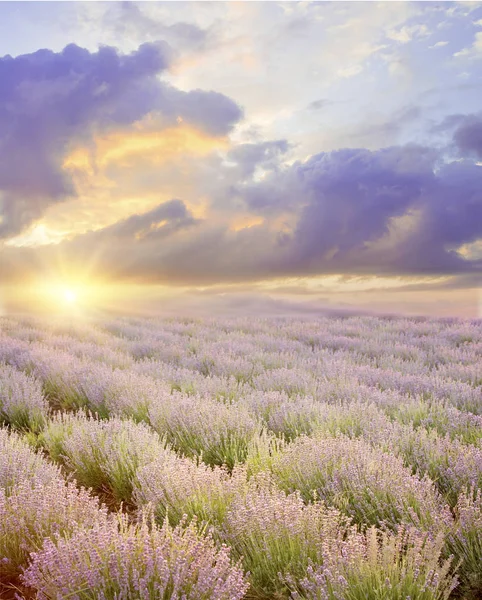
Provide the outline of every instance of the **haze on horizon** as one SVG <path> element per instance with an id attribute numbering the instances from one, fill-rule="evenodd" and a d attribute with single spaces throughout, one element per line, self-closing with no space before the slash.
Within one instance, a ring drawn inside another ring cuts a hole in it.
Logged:
<path id="1" fill-rule="evenodd" d="M 92 310 L 210 314 L 311 314 L 332 309 L 482 318 L 482 2 L 0 2 L 0 314 L 21 310 L 57 311 L 62 302 Z"/>

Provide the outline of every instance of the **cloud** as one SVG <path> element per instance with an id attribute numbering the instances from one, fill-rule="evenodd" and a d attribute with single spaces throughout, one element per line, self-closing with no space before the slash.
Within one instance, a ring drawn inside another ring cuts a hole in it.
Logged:
<path id="1" fill-rule="evenodd" d="M 125 1 L 116 3 L 108 7 L 102 18 L 104 26 L 111 30 L 115 38 L 119 36 L 126 36 L 130 38 L 149 39 L 153 40 L 161 38 L 166 41 L 173 47 L 180 51 L 198 51 L 204 49 L 208 44 L 210 37 L 209 32 L 195 24 L 183 21 L 167 24 L 160 19 L 152 16 L 141 6 L 134 2 Z"/>
<path id="2" fill-rule="evenodd" d="M 395 294 L 399 292 L 410 291 L 423 291 L 432 292 L 436 290 L 467 290 L 480 287 L 482 283 L 482 276 L 478 273 L 469 273 L 466 274 L 451 276 L 441 281 L 431 281 L 416 283 L 411 283 L 391 288 L 387 288 L 387 291 L 390 291 Z M 373 290 L 366 290 L 369 292 Z"/>
<path id="3" fill-rule="evenodd" d="M 473 42 L 471 46 L 464 48 L 457 52 L 452 56 L 457 57 L 466 57 L 474 59 L 480 58 L 482 54 L 482 32 L 478 31 L 480 32 L 475 33 Z"/>
<path id="4" fill-rule="evenodd" d="M 312 260 L 335 251 L 334 258 L 355 249 L 362 249 L 365 243 L 378 239 L 388 232 L 388 219 L 402 215 L 419 200 L 423 188 L 433 177 L 433 165 L 435 157 L 432 151 L 414 146 L 403 148 L 390 148 L 375 152 L 364 150 L 343 150 L 315 156 L 305 163 L 296 167 L 310 201 L 303 210 L 295 232 L 303 258 Z"/>
<path id="5" fill-rule="evenodd" d="M 416 126 L 425 115 L 425 111 L 419 106 L 411 104 L 403 106 L 388 117 L 379 116 L 376 120 L 362 125 L 351 132 L 350 138 L 358 144 L 377 144 L 378 147 L 382 147 L 389 143 L 405 132 L 407 128 Z"/>
<path id="6" fill-rule="evenodd" d="M 405 25 L 398 29 L 390 31 L 387 35 L 388 38 L 403 44 L 411 41 L 415 38 L 428 36 L 431 33 L 428 28 L 425 24 L 414 24 L 416 25 L 409 26 Z"/>
<path id="7" fill-rule="evenodd" d="M 168 202 L 163 203 L 154 209 L 142 214 L 135 214 L 122 221 L 104 229 L 102 234 L 119 240 L 133 238 L 137 240 L 144 239 L 148 239 L 165 237 L 175 232 L 201 222 L 194 218 L 183 202 L 177 199 L 174 199 Z M 95 234 L 93 236 L 95 240 Z"/>
<path id="8" fill-rule="evenodd" d="M 299 215 L 298 223 L 291 236 L 291 267 L 322 273 L 325 268 L 333 272 L 349 272 L 401 274 L 418 273 L 422 274 L 478 272 L 482 268 L 481 260 L 468 260 L 457 253 L 457 248 L 482 237 L 482 168 L 470 162 L 441 163 L 438 153 L 431 148 L 409 145 L 371 152 L 366 150 L 346 150 L 315 156 L 305 163 L 292 166 L 297 172 L 296 180 L 302 181 L 302 197 L 308 200 Z"/>
<path id="9" fill-rule="evenodd" d="M 178 285 L 209 285 L 222 282 L 246 282 L 277 278 L 328 274 L 391 275 L 476 275 L 482 272 L 482 260 L 476 255 L 465 255 L 457 250 L 482 238 L 482 167 L 468 160 L 444 163 L 438 151 L 424 146 L 406 145 L 371 151 L 364 149 L 346 149 L 317 155 L 290 165 L 279 164 L 262 179 L 251 178 L 247 183 L 236 187 L 237 200 L 248 214 L 263 215 L 260 223 L 237 230 L 230 228 L 232 213 L 226 212 L 221 220 L 209 209 L 203 219 L 196 219 L 183 201 L 173 200 L 143 214 L 132 216 L 118 223 L 59 244 L 36 249 L 44 264 L 56 264 L 58 255 L 74 269 L 94 262 L 97 275 L 121 280 Z M 266 151 L 273 156 L 284 147 L 279 141 L 270 146 L 240 148 L 237 159 L 251 165 L 255 155 L 261 162 Z M 9 260 L 22 258 L 28 264 L 29 249 L 9 249 Z M 219 165 L 221 189 L 223 176 L 232 167 Z"/>
<path id="10" fill-rule="evenodd" d="M 290 149 L 290 144 L 285 140 L 277 140 L 265 142 L 240 144 L 234 147 L 228 152 L 227 159 L 237 166 L 237 175 L 239 179 L 243 180 L 253 175 L 258 167 L 268 170 L 276 169 L 279 164 L 280 157 L 285 154 Z"/>
<path id="11" fill-rule="evenodd" d="M 168 67 L 171 56 L 170 48 L 164 42 L 144 43 L 134 52 L 123 56 L 114 48 L 105 46 L 92 53 L 71 43 L 60 52 L 42 50 L 13 58 L 8 55 L 0 59 L 0 227 L 0 238 L 15 235 L 41 215 L 50 204 L 61 201 L 76 194 L 72 175 L 63 169 L 64 159 L 75 145 L 92 146 L 97 135 L 127 127 L 150 114 L 158 118 L 163 127 L 174 127 L 181 121 L 214 136 L 226 135 L 242 115 L 242 111 L 232 100 L 216 92 L 197 90 L 185 92 L 159 80 L 158 75 Z"/>
<path id="12" fill-rule="evenodd" d="M 327 99 L 323 98 L 315 100 L 309 103 L 307 107 L 308 110 L 317 111 L 332 103 L 332 102 Z"/>
<path id="13" fill-rule="evenodd" d="M 168 113 L 171 117 L 175 118 L 199 128 L 214 136 L 227 134 L 242 115 L 242 111 L 238 105 L 225 95 L 214 91 L 205 91 L 198 89 L 187 92 L 182 91 L 175 88 L 166 86 L 163 92 L 162 99 L 165 104 L 161 109 L 163 113 Z"/>
<path id="14" fill-rule="evenodd" d="M 458 119 L 458 126 L 454 133 L 454 141 L 463 156 L 469 156 L 474 155 L 482 161 L 482 115 L 469 115 Z"/>

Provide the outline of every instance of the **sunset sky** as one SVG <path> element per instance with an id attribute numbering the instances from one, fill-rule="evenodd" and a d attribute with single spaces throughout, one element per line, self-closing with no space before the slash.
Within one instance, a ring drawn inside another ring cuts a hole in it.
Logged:
<path id="1" fill-rule="evenodd" d="M 39 308 L 55 311 L 66 298 L 90 310 L 216 314 L 312 314 L 327 309 L 482 317 L 482 2 L 0 2 L 0 312 Z"/>

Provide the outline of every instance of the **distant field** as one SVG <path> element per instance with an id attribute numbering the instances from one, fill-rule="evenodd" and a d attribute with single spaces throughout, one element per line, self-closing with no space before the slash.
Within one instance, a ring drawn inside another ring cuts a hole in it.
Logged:
<path id="1" fill-rule="evenodd" d="M 324 600 L 433 600 L 448 598 L 482 599 L 482 321 L 357 317 L 323 319 L 122 319 L 83 323 L 20 318 L 0 318 L 0 598 L 141 600 L 148 599 L 204 600 L 271 599 Z"/>

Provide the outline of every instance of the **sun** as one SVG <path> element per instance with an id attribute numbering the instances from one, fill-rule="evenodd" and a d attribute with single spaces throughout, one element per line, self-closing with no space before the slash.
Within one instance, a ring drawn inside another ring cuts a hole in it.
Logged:
<path id="1" fill-rule="evenodd" d="M 63 292 L 63 297 L 66 303 L 70 304 L 74 304 L 77 300 L 77 294 L 71 289 L 65 289 Z"/>
<path id="2" fill-rule="evenodd" d="M 53 278 L 42 282 L 35 281 L 30 286 L 25 288 L 26 297 L 40 310 L 52 312 L 59 315 L 64 314 L 70 317 L 74 315 L 78 317 L 85 316 L 106 306 L 111 306 L 113 299 L 125 294 L 126 288 L 117 286 L 113 288 L 104 282 L 89 281 L 71 277 L 63 280 Z"/>

